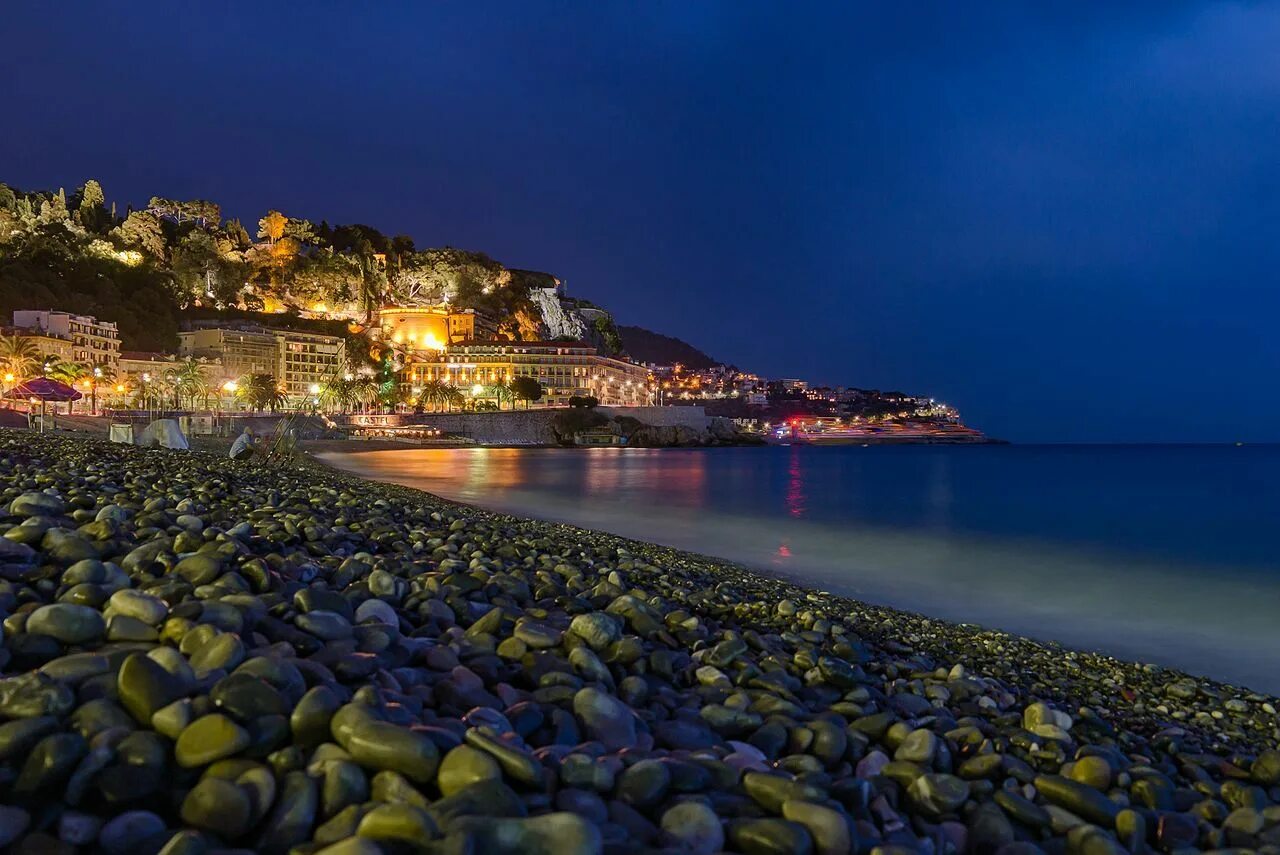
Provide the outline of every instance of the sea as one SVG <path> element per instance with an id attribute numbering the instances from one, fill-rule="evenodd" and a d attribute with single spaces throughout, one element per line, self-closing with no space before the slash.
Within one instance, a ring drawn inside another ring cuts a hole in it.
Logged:
<path id="1" fill-rule="evenodd" d="M 511 514 L 567 523 L 719 557 L 814 588 L 953 621 L 977 624 L 1068 646 L 1170 667 L 1270 693 L 1280 693 L 1280 446 L 908 445 L 900 446 L 785 446 L 702 449 L 418 449 L 320 454 L 326 462 L 364 477 L 416 487 L 443 497 Z"/>

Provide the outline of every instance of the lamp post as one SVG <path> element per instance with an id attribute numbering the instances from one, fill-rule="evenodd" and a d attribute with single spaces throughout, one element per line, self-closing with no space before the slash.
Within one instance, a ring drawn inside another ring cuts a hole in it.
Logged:
<path id="1" fill-rule="evenodd" d="M 100 367 L 95 366 L 93 370 L 93 375 L 94 379 L 91 381 L 91 406 L 93 415 L 98 415 L 98 411 L 96 399 L 97 389 L 99 381 L 102 376 L 102 371 Z"/>

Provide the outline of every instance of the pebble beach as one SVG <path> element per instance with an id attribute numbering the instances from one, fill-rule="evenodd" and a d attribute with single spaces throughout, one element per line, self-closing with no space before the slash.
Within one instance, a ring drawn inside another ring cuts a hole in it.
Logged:
<path id="1" fill-rule="evenodd" d="M 574 527 L 503 516 L 305 463 L 271 469 L 205 452 L 177 452 L 7 431 L 0 434 L 0 849 L 23 853 L 504 853 L 947 853 L 1280 852 L 1280 700 L 1213 680 L 827 595 L 712 559 Z"/>

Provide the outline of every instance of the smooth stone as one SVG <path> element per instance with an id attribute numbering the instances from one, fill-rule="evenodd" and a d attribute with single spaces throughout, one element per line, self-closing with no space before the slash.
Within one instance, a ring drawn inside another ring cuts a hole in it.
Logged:
<path id="1" fill-rule="evenodd" d="M 341 706 L 341 702 L 333 690 L 322 685 L 314 687 L 307 691 L 295 706 L 290 716 L 290 726 L 295 742 L 306 748 L 312 748 L 328 740 L 331 736 L 330 725 L 332 718 Z"/>
<path id="2" fill-rule="evenodd" d="M 181 559 L 174 567 L 173 572 L 195 586 L 206 585 L 215 581 L 223 573 L 223 563 L 219 557 L 208 552 L 198 552 Z"/>
<path id="3" fill-rule="evenodd" d="M 158 710 L 152 717 L 152 725 L 154 729 L 169 738 L 176 740 L 193 719 L 193 705 L 189 699 L 181 699 Z"/>
<path id="4" fill-rule="evenodd" d="M 0 680 L 0 714 L 12 719 L 31 718 L 47 716 L 62 717 L 75 706 L 75 693 L 61 682 L 41 672 L 29 672 L 21 675 Z"/>
<path id="5" fill-rule="evenodd" d="M 625 769 L 617 780 L 616 794 L 618 799 L 638 809 L 646 810 L 655 806 L 662 800 L 671 784 L 671 774 L 666 764 L 654 759 L 644 759 Z"/>
<path id="6" fill-rule="evenodd" d="M 345 739 L 335 731 L 335 736 L 358 763 L 369 768 L 399 772 L 417 783 L 429 783 L 434 780 L 439 763 L 438 750 L 430 738 L 422 733 L 392 724 L 374 720 L 365 720 L 355 724 Z M 330 724 L 336 731 L 338 725 Z"/>
<path id="7" fill-rule="evenodd" d="M 247 794 L 234 783 L 220 779 L 206 777 L 199 781 L 182 802 L 181 817 L 184 822 L 199 829 L 230 839 L 240 838 L 248 829 L 253 807 Z"/>
<path id="8" fill-rule="evenodd" d="M 54 517 L 62 515 L 66 509 L 66 503 L 58 496 L 42 492 L 32 491 L 21 494 L 10 502 L 8 510 L 10 514 L 23 517 L 40 516 L 49 516 Z"/>
<path id="9" fill-rule="evenodd" d="M 1121 808 L 1097 790 L 1061 776 L 1040 775 L 1035 778 L 1034 785 L 1045 799 L 1079 816 L 1089 822 L 1108 828 L 1114 827 L 1115 817 Z"/>
<path id="10" fill-rule="evenodd" d="M 88 846 L 97 840 L 104 823 L 100 817 L 79 811 L 69 810 L 62 814 L 58 821 L 58 837 L 61 841 L 77 846 Z"/>
<path id="11" fill-rule="evenodd" d="M 184 693 L 182 682 L 159 664 L 143 654 L 135 653 L 125 659 L 117 676 L 117 689 L 121 703 L 140 724 L 150 725 L 155 712 L 179 699 Z"/>
<path id="12" fill-rule="evenodd" d="M 602 743 L 609 751 L 636 746 L 636 716 L 629 707 L 613 696 L 593 687 L 580 689 L 573 697 L 573 711 L 586 729 L 590 737 Z"/>
<path id="13" fill-rule="evenodd" d="M 106 635 L 107 640 L 111 642 L 153 642 L 159 639 L 159 635 L 155 627 L 135 618 L 117 614 L 112 616 L 107 620 Z"/>
<path id="14" fill-rule="evenodd" d="M 37 634 L 48 635 L 65 644 L 82 644 L 104 637 L 106 625 L 101 613 L 90 606 L 56 603 L 38 608 L 32 612 L 27 621 L 27 632 Z"/>
<path id="15" fill-rule="evenodd" d="M 404 841 L 419 845 L 437 836 L 439 832 L 429 815 L 419 808 L 405 804 L 380 804 L 364 815 L 357 828 L 357 836 L 364 838 L 378 840 Z"/>
<path id="16" fill-rule="evenodd" d="M 894 760 L 917 763 L 923 766 L 930 766 L 938 748 L 938 736 L 931 731 L 922 729 L 918 729 L 909 733 L 898 747 L 894 754 Z"/>
<path id="17" fill-rule="evenodd" d="M 364 623 L 368 622 L 379 623 L 399 627 L 399 619 L 394 608 L 384 601 L 377 599 L 369 599 L 362 603 L 357 608 L 354 615 L 356 623 Z"/>
<path id="18" fill-rule="evenodd" d="M 402 775 L 396 772 L 384 770 L 375 774 L 372 779 L 371 797 L 374 802 L 382 802 L 407 804 L 424 809 L 428 809 L 429 803 L 427 798 Z"/>
<path id="19" fill-rule="evenodd" d="M 286 852 L 294 846 L 301 844 L 309 838 L 315 824 L 319 802 L 319 795 L 317 783 L 304 772 L 295 770 L 286 773 L 279 788 L 279 793 L 258 843 L 261 852 Z"/>
<path id="20" fill-rule="evenodd" d="M 19 838 L 26 830 L 30 823 L 31 819 L 29 812 L 19 807 L 8 805 L 0 805 L 0 847 L 7 847 Z"/>
<path id="21" fill-rule="evenodd" d="M 969 797 L 969 786 L 962 779 L 946 774 L 923 774 L 914 780 L 910 787 L 908 794 L 913 804 L 935 818 L 956 811 Z"/>
<path id="22" fill-rule="evenodd" d="M 342 760 L 334 760 L 326 762 L 321 789 L 321 809 L 324 816 L 329 817 L 334 815 L 350 805 L 362 803 L 368 799 L 369 793 L 368 781 L 363 770 L 354 762 Z"/>
<path id="23" fill-rule="evenodd" d="M 117 614 L 133 618 L 152 626 L 157 626 L 167 617 L 169 609 L 164 601 L 148 594 L 130 589 L 122 589 L 113 593 L 108 602 L 109 607 Z"/>
<path id="24" fill-rule="evenodd" d="M 1107 790 L 1111 783 L 1112 771 L 1111 766 L 1104 757 L 1090 755 L 1079 758 L 1074 762 L 1068 775 L 1070 779 L 1102 791 Z"/>
<path id="25" fill-rule="evenodd" d="M 505 742 L 494 737 L 489 728 L 470 728 L 464 736 L 467 744 L 487 753 L 495 759 L 505 774 L 520 783 L 530 786 L 541 786 L 543 779 L 543 768 L 533 757 Z"/>
<path id="26" fill-rule="evenodd" d="M 611 615 L 601 612 L 592 612 L 575 616 L 570 625 L 569 632 L 582 640 L 594 651 L 601 652 L 622 637 L 622 625 Z"/>
<path id="27" fill-rule="evenodd" d="M 782 804 L 782 814 L 785 819 L 803 825 L 814 841 L 816 855 L 845 855 L 852 851 L 853 839 L 850 829 L 850 821 L 846 816 L 830 807 L 803 800 L 788 800 Z"/>
<path id="28" fill-rule="evenodd" d="M 698 802 L 683 802 L 668 809 L 663 813 L 659 823 L 665 843 L 696 855 L 711 855 L 723 849 L 725 839 L 723 827 L 720 819 L 710 807 Z"/>
<path id="29" fill-rule="evenodd" d="M 454 828 L 471 836 L 475 845 L 474 852 L 488 855 L 598 855 L 604 849 L 599 827 L 571 812 L 556 812 L 530 818 L 498 818 L 467 816 L 456 821 Z"/>
<path id="30" fill-rule="evenodd" d="M 107 821 L 102 827 L 98 837 L 99 844 L 107 855 L 132 855 L 140 850 L 144 842 L 157 836 L 165 830 L 165 822 L 158 814 L 146 810 L 131 810 L 120 814 Z"/>
<path id="31" fill-rule="evenodd" d="M 437 781 L 437 785 L 443 796 L 450 796 L 476 782 L 487 780 L 500 780 L 503 772 L 495 759 L 485 752 L 467 745 L 460 745 L 447 753 L 440 764 Z"/>
<path id="32" fill-rule="evenodd" d="M 332 611 L 316 610 L 299 615 L 295 620 L 295 624 L 304 631 L 324 641 L 339 641 L 351 638 L 353 634 L 351 623 L 345 617 Z"/>
<path id="33" fill-rule="evenodd" d="M 190 656 L 190 664 L 197 674 L 204 674 L 216 670 L 232 670 L 244 661 L 246 654 L 243 642 L 237 635 L 225 631 L 203 645 Z"/>
<path id="34" fill-rule="evenodd" d="M 250 734 L 228 717 L 220 713 L 212 713 L 197 719 L 185 728 L 178 737 L 174 750 L 174 756 L 178 764 L 186 768 L 192 768 L 204 765 L 232 756 L 246 749 L 251 743 Z"/>
<path id="35" fill-rule="evenodd" d="M 727 838 L 736 850 L 749 855 L 810 855 L 813 851 L 813 842 L 806 828 L 798 823 L 776 818 L 730 820 L 727 827 Z"/>
<path id="36" fill-rule="evenodd" d="M 38 742 L 58 729 L 58 720 L 50 715 L 13 720 L 0 725 L 0 762 L 24 758 Z"/>
<path id="37" fill-rule="evenodd" d="M 523 642 L 531 649 L 535 650 L 553 648 L 560 644 L 563 637 L 563 632 L 539 621 L 525 620 L 516 625 L 513 636 Z"/>
<path id="38" fill-rule="evenodd" d="M 12 786 L 12 793 L 23 796 L 27 796 L 62 789 L 77 766 L 88 752 L 88 742 L 77 733 L 54 733 L 39 741 L 28 755 L 16 782 Z"/>

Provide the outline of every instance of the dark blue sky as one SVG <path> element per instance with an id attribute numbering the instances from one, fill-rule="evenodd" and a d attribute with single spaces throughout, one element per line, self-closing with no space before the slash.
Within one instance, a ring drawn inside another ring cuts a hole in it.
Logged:
<path id="1" fill-rule="evenodd" d="M 1280 216 L 1280 7 L 1210 3 L 808 4 L 743 2 L 199 4 L 131 1 L 117 4 L 6 2 L 0 78 L 7 82 L 0 139 L 0 180 L 30 189 L 101 180 L 110 201 L 144 203 L 150 195 L 211 198 L 248 222 L 272 208 L 319 221 L 365 223 L 414 236 L 420 246 L 448 244 L 485 251 L 509 265 L 550 271 L 627 322 L 683 337 L 718 357 L 764 373 L 930 394 L 956 404 L 974 425 L 1017 440 L 1278 440 L 1277 221 Z"/>

